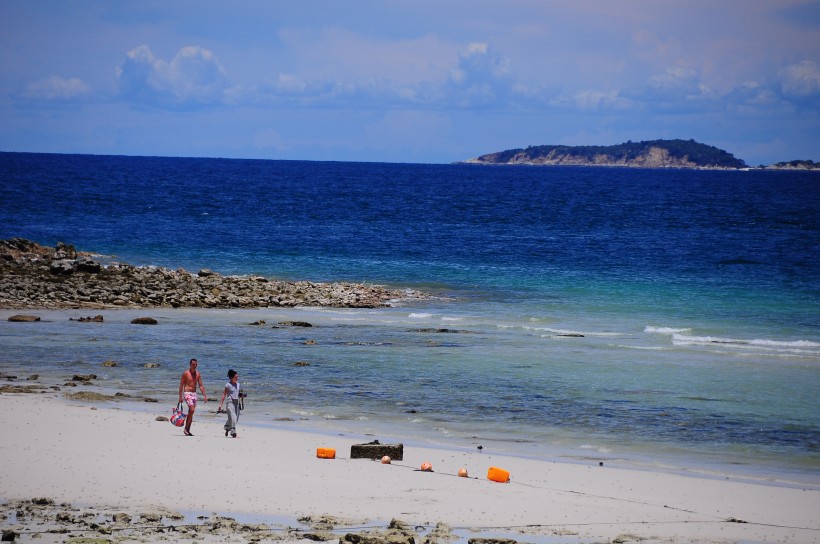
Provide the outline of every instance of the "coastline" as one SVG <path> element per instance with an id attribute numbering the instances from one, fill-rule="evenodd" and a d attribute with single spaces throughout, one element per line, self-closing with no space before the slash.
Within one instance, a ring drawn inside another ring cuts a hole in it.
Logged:
<path id="1" fill-rule="evenodd" d="M 174 270 L 156 266 L 136 266 L 84 251 L 79 251 L 72 245 L 60 242 L 53 248 L 22 238 L 0 240 L 0 309 L 83 309 L 96 310 L 122 308 L 246 308 L 314 306 L 350 308 L 369 308 L 388 307 L 402 300 L 421 300 L 429 298 L 428 294 L 409 289 L 392 289 L 379 285 L 345 282 L 284 281 L 256 275 L 246 276 L 224 276 L 210 269 L 201 269 L 195 274 L 180 268 Z"/>
<path id="2" fill-rule="evenodd" d="M 586 464 L 576 464 L 453 449 L 404 446 L 404 458 L 389 465 L 349 457 L 350 446 L 371 441 L 373 437 L 312 432 L 241 424 L 238 439 L 224 438 L 221 416 L 208 417 L 215 404 L 202 404 L 189 437 L 156 416 L 169 416 L 171 399 L 164 398 L 147 410 L 131 410 L 127 403 L 75 401 L 50 388 L 59 384 L 32 380 L 24 385 L 41 385 L 44 392 L 23 394 L 8 391 L 24 384 L 11 382 L 0 393 L 0 406 L 7 418 L 6 439 L 0 445 L 0 478 L 5 502 L 2 529 L 18 532 L 21 541 L 28 541 L 44 521 L 34 516 L 12 514 L 33 498 L 52 499 L 54 514 L 89 507 L 103 529 L 110 531 L 114 511 L 125 510 L 137 521 L 144 512 L 160 511 L 161 524 L 185 527 L 174 530 L 139 529 L 140 523 L 124 524 L 140 541 L 189 541 L 193 536 L 241 542 L 262 539 L 285 541 L 344 541 L 346 533 L 387 535 L 390 531 L 410 531 L 416 542 L 464 542 L 472 538 L 505 538 L 527 542 L 641 541 L 646 542 L 725 542 L 820 541 L 816 513 L 820 508 L 820 489 L 758 483 Z M 68 523 L 82 518 L 75 514 L 51 518 L 52 525 L 72 532 L 95 531 Z M 509 470 L 512 482 L 504 484 L 487 480 L 490 465 Z M 337 459 L 317 459 L 316 448 L 336 448 Z M 261 523 L 268 527 L 240 530 L 236 524 Z M 433 473 L 418 470 L 423 462 L 433 463 Z M 469 470 L 469 479 L 455 476 L 461 467 Z M 63 542 L 64 533 L 40 534 Z"/>

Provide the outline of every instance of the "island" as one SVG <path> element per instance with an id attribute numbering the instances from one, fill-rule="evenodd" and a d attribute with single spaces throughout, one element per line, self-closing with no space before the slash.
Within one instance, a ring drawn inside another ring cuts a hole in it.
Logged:
<path id="1" fill-rule="evenodd" d="M 772 170 L 820 170 L 820 162 L 816 162 L 812 160 L 794 160 L 786 162 L 779 162 L 762 168 Z"/>
<path id="2" fill-rule="evenodd" d="M 610 166 L 652 168 L 729 169 L 744 169 L 749 168 L 744 161 L 735 157 L 730 153 L 716 147 L 690 140 L 675 139 L 671 140 L 654 140 L 635 142 L 629 141 L 617 145 L 605 146 L 592 146 L 541 145 L 508 150 L 487 154 L 460 163 L 465 164 L 506 165 L 563 165 L 586 166 Z"/>

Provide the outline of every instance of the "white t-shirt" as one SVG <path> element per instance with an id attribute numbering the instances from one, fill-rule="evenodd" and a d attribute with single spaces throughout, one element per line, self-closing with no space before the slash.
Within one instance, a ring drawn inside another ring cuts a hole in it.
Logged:
<path id="1" fill-rule="evenodd" d="M 229 381 L 226 385 L 226 387 L 228 394 L 232 400 L 239 400 L 239 395 L 240 385 L 238 381 L 235 386 Z"/>

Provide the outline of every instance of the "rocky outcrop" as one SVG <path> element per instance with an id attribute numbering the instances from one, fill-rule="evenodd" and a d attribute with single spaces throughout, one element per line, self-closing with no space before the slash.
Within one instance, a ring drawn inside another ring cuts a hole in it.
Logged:
<path id="1" fill-rule="evenodd" d="M 424 299 L 426 295 L 417 291 L 388 289 L 383 286 L 347 283 L 288 282 L 257 276 L 224 276 L 209 270 L 192 273 L 180 268 L 176 270 L 153 266 L 135 266 L 123 263 L 102 264 L 92 258 L 91 254 L 76 251 L 73 246 L 60 243 L 53 249 L 25 239 L 0 240 L 0 308 L 142 308 L 159 307 L 242 308 L 311 306 L 369 308 L 389 306 L 401 299 Z"/>

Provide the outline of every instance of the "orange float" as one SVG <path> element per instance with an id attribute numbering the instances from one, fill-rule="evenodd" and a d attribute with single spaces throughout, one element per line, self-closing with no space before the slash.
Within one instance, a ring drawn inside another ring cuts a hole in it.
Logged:
<path id="1" fill-rule="evenodd" d="M 381 458 L 381 463 L 384 464 L 391 464 L 391 458 L 388 456 L 386 455 Z"/>
<path id="2" fill-rule="evenodd" d="M 460 468 L 457 473 L 459 477 L 468 477 L 468 472 L 466 468 Z"/>
<path id="3" fill-rule="evenodd" d="M 503 483 L 508 483 L 510 480 L 510 473 L 503 469 L 495 467 L 490 467 L 488 470 L 487 478 L 492 481 Z"/>
<path id="4" fill-rule="evenodd" d="M 421 471 L 430 472 L 432 472 L 433 471 L 431 463 L 427 462 L 421 464 Z"/>
<path id="5" fill-rule="evenodd" d="M 316 454 L 317 458 L 328 459 L 335 459 L 336 450 L 332 448 L 323 448 L 319 447 L 321 448 L 317 448 L 317 452 Z"/>

